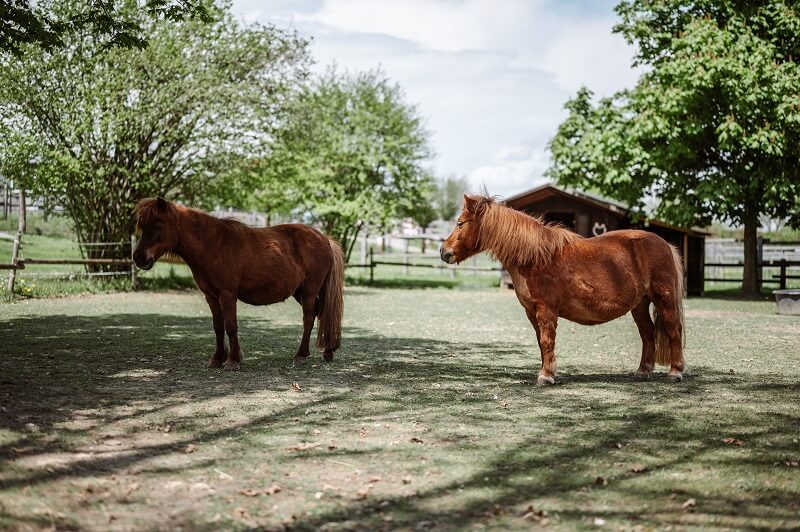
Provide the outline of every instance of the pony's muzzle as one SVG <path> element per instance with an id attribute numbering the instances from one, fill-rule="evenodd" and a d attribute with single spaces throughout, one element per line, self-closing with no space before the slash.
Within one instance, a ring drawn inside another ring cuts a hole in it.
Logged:
<path id="1" fill-rule="evenodd" d="M 133 261 L 136 266 L 140 269 L 145 270 L 149 270 L 154 266 L 155 260 L 151 257 L 145 257 L 141 252 L 140 254 L 138 251 L 133 254 Z"/>
<path id="2" fill-rule="evenodd" d="M 441 260 L 449 264 L 453 264 L 455 261 L 455 256 L 453 252 L 449 250 L 442 246 L 440 249 L 440 254 Z"/>

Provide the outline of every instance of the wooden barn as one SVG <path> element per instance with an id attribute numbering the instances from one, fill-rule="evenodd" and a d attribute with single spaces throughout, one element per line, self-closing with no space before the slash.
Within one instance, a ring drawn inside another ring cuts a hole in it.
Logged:
<path id="1" fill-rule="evenodd" d="M 687 293 L 691 295 L 702 295 L 704 289 L 705 237 L 709 234 L 701 230 L 676 227 L 657 220 L 649 220 L 643 224 L 638 224 L 631 221 L 628 215 L 628 207 L 623 204 L 581 191 L 564 189 L 551 184 L 546 184 L 526 191 L 506 199 L 505 204 L 521 211 L 538 216 L 543 216 L 546 221 L 559 223 L 585 237 L 597 236 L 611 230 L 632 228 L 645 230 L 657 234 L 678 248 L 684 260 Z M 510 287 L 511 283 L 510 277 L 504 271 L 503 284 Z"/>

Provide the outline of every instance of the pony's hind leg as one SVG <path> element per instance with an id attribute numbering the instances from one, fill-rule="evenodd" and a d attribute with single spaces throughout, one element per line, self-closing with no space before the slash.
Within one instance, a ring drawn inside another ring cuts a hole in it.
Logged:
<path id="1" fill-rule="evenodd" d="M 316 316 L 315 310 L 316 306 L 316 295 L 311 296 L 305 293 L 300 299 L 303 312 L 303 333 L 300 345 L 293 359 L 295 364 L 304 364 L 310 354 L 310 337 Z"/>
<path id="2" fill-rule="evenodd" d="M 655 327 L 650 315 L 650 302 L 649 298 L 645 296 L 631 311 L 632 316 L 638 328 L 642 343 L 642 353 L 639 367 L 634 374 L 634 379 L 647 380 L 655 365 Z"/>
<path id="3" fill-rule="evenodd" d="M 217 298 L 207 294 L 206 299 L 212 313 L 213 325 L 216 338 L 216 348 L 214 353 L 211 357 L 209 361 L 208 367 L 214 368 L 218 368 L 222 366 L 226 356 L 225 341 L 225 330 L 224 319 L 222 309 Z"/>

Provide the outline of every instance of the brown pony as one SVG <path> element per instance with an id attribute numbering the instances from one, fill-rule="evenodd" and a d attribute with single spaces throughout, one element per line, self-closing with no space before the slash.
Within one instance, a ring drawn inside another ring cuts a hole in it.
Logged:
<path id="1" fill-rule="evenodd" d="M 643 346 L 640 364 L 633 377 L 646 380 L 656 363 L 671 366 L 666 380 L 676 382 L 682 380 L 684 365 L 683 267 L 678 251 L 654 233 L 636 230 L 612 231 L 594 238 L 584 238 L 562 227 L 544 224 L 542 220 L 512 209 L 487 196 L 465 196 L 464 208 L 457 221 L 457 226 L 441 247 L 441 259 L 452 265 L 484 250 L 501 262 L 512 278 L 516 294 L 536 332 L 542 359 L 537 385 L 552 385 L 556 374 L 555 343 L 557 321 L 559 316 L 584 325 L 604 323 L 619 317 L 630 311 L 638 327 Z M 654 305 L 655 324 L 651 318 L 649 308 L 651 301 Z"/>
<path id="2" fill-rule="evenodd" d="M 183 259 L 190 268 L 199 289 L 204 293 L 212 314 L 217 347 L 208 366 L 237 370 L 243 358 L 237 335 L 236 300 L 255 305 L 266 305 L 282 301 L 292 296 L 301 304 L 303 311 L 303 337 L 294 359 L 295 363 L 303 363 L 309 355 L 309 341 L 315 318 L 319 318 L 317 346 L 329 362 L 340 345 L 343 304 L 343 254 L 338 244 L 315 229 L 301 224 L 291 224 L 255 229 L 231 219 L 219 219 L 197 210 L 185 208 L 159 197 L 140 200 L 135 210 L 137 230 L 142 234 L 132 259 L 138 267 L 148 271 L 163 254 L 172 253 Z M 226 350 L 224 338 L 227 331 L 231 350 Z"/>

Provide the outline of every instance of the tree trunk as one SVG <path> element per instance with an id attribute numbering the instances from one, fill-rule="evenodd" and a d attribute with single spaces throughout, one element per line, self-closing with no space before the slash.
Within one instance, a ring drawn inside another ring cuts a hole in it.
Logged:
<path id="1" fill-rule="evenodd" d="M 742 295 L 747 298 L 756 298 L 760 297 L 760 288 L 758 284 L 757 267 L 758 269 L 757 242 L 758 217 L 753 208 L 746 208 L 746 213 L 744 223 L 744 263 L 743 274 Z"/>

